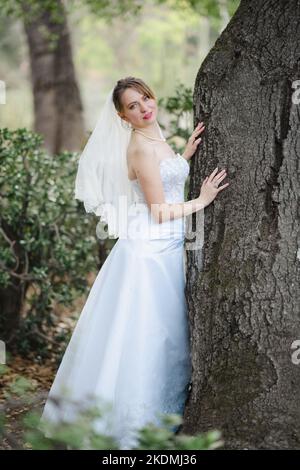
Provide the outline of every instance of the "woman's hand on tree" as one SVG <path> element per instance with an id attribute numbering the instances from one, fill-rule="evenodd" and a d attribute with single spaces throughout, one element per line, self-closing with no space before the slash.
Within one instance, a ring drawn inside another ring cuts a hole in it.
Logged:
<path id="1" fill-rule="evenodd" d="M 218 167 L 216 167 L 214 171 L 211 174 L 211 175 L 205 178 L 202 184 L 199 197 L 197 198 L 205 205 L 203 206 L 208 206 L 215 198 L 219 192 L 226 188 L 230 183 L 226 183 L 221 186 L 218 186 L 223 179 L 227 176 L 225 169 L 221 170 L 217 175 Z"/>
<path id="2" fill-rule="evenodd" d="M 186 160 L 189 160 L 194 154 L 199 144 L 202 140 L 201 137 L 197 138 L 197 136 L 201 134 L 205 129 L 205 126 L 203 122 L 200 122 L 196 127 L 195 129 L 188 140 L 185 150 L 182 155 Z"/>

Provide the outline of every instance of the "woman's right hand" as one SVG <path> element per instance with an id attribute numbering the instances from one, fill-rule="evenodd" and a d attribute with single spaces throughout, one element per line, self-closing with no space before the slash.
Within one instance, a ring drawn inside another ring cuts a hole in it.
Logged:
<path id="1" fill-rule="evenodd" d="M 218 167 L 216 167 L 209 177 L 206 177 L 202 184 L 199 197 L 197 198 L 205 205 L 203 206 L 208 206 L 215 198 L 219 192 L 229 185 L 229 183 L 226 183 L 219 187 L 218 188 L 218 184 L 227 176 L 225 169 L 221 170 L 217 175 Z"/>

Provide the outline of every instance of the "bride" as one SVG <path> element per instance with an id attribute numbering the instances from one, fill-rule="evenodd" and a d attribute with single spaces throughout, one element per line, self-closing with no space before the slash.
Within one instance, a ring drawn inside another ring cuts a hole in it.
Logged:
<path id="1" fill-rule="evenodd" d="M 151 89 L 139 78 L 127 77 L 118 81 L 107 97 L 96 126 L 80 158 L 75 186 L 75 198 L 84 202 L 85 210 L 99 216 L 101 220 L 96 232 L 99 237 L 108 236 L 103 228 L 108 227 L 108 235 L 118 239 L 101 268 L 90 291 L 47 398 L 42 418 L 53 422 L 73 420 L 76 415 L 76 408 L 63 398 L 72 399 L 72 403 L 88 404 L 92 401 L 103 408 L 103 404 L 107 405 L 106 414 L 97 421 L 96 430 L 115 437 L 121 449 L 131 449 L 137 444 L 137 429 L 151 422 L 158 425 L 164 413 L 183 413 L 191 376 L 191 364 L 185 290 L 184 246 L 185 230 L 185 217 L 208 206 L 228 184 L 218 185 L 226 176 L 226 171 L 215 169 L 203 182 L 199 196 L 191 201 L 184 202 L 184 185 L 189 172 L 189 161 L 202 138 L 196 138 L 205 130 L 202 122 L 195 128 L 182 155 L 175 154 L 164 138 L 157 120 L 158 110 L 156 98 Z"/>

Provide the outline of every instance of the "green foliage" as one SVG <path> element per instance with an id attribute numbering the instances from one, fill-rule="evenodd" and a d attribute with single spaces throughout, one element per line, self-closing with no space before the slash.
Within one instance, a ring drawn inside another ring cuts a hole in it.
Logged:
<path id="1" fill-rule="evenodd" d="M 22 294 L 22 303 L 27 302 L 27 312 L 21 323 L 18 342 L 19 351 L 26 352 L 30 347 L 41 348 L 40 354 L 46 354 L 49 343 L 43 336 L 49 333 L 49 328 L 55 324 L 55 317 L 53 313 L 53 303 L 68 305 L 87 289 L 86 274 L 96 268 L 97 248 L 95 230 L 95 220 L 85 213 L 81 203 L 73 198 L 74 184 L 77 167 L 77 155 L 65 152 L 50 158 L 40 147 L 41 137 L 24 129 L 13 131 L 3 128 L 0 132 L 0 205 L 1 209 L 0 228 L 0 248 L 1 252 L 0 271 L 0 286 L 13 294 L 14 290 Z M 5 312 L 2 312 L 0 321 L 5 322 Z"/>
<path id="2" fill-rule="evenodd" d="M 20 396 L 22 396 L 26 393 L 33 391 L 35 387 L 31 381 L 22 376 L 19 376 L 9 385 L 8 390 L 5 391 L 5 395 L 7 398 L 12 394 Z"/>
<path id="3" fill-rule="evenodd" d="M 60 417 L 58 424 L 41 418 L 40 404 L 45 400 L 37 393 L 35 384 L 21 376 L 17 376 L 8 389 L 6 395 L 6 402 L 0 406 L 0 434 L 15 449 L 52 450 L 68 449 L 91 450 L 109 449 L 114 450 L 120 449 L 112 431 L 99 432 L 99 423 L 101 428 L 110 429 L 110 417 L 109 412 L 113 409 L 107 402 L 101 406 L 97 405 L 91 399 L 90 406 L 77 402 L 73 402 L 66 393 L 63 398 L 57 398 L 53 403 L 57 408 L 58 412 L 66 407 L 71 406 L 75 413 L 73 421 L 65 421 Z M 182 423 L 182 417 L 177 414 L 158 414 L 160 425 L 154 424 L 149 422 L 137 431 L 137 450 L 206 450 L 218 448 L 223 445 L 220 432 L 216 431 L 211 431 L 204 434 L 197 434 L 193 436 L 178 432 L 178 428 Z M 10 413 L 11 409 L 18 410 L 19 419 L 14 421 Z M 2 368 L 2 374 L 9 372 L 9 367 Z"/>
<path id="4" fill-rule="evenodd" d="M 26 446 L 35 450 L 46 449 L 55 449 L 60 448 L 88 450 L 105 449 L 119 449 L 119 445 L 113 434 L 112 436 L 95 432 L 94 424 L 94 420 L 102 418 L 104 414 L 95 409 L 90 412 L 81 413 L 77 420 L 72 423 L 62 423 L 53 425 L 49 422 L 39 423 L 39 414 L 31 413 L 25 418 L 24 423 L 27 429 L 25 433 L 25 438 Z M 221 435 L 219 431 L 211 431 L 207 433 L 193 436 L 182 434 L 176 434 L 170 427 L 181 423 L 182 419 L 180 415 L 173 414 L 165 415 L 161 419 L 161 424 L 160 426 L 149 423 L 141 428 L 137 432 L 137 441 L 136 450 L 205 450 L 214 449 L 222 446 Z"/>
<path id="5" fill-rule="evenodd" d="M 168 142 L 172 147 L 176 153 L 183 153 L 187 141 L 194 129 L 192 114 L 193 108 L 193 95 L 191 87 L 186 87 L 183 83 L 177 82 L 174 93 L 173 95 L 163 98 L 158 99 L 158 106 L 166 112 L 166 114 L 170 116 L 170 121 L 168 124 L 168 130 L 169 134 L 166 137 Z M 188 176 L 185 186 L 185 199 L 187 198 L 190 179 Z M 166 128 L 161 124 L 160 124 L 163 129 Z"/>
<path id="6" fill-rule="evenodd" d="M 24 441 L 25 447 L 35 450 L 76 449 L 80 450 L 119 449 L 119 445 L 114 436 L 95 431 L 94 423 L 96 419 L 101 419 L 104 415 L 96 409 L 90 411 L 82 412 L 76 420 L 72 423 L 62 422 L 58 424 L 47 422 L 40 423 L 40 415 L 35 412 L 27 413 L 23 420 L 24 434 Z M 193 436 L 182 434 L 177 434 L 170 430 L 171 425 L 177 425 L 182 422 L 181 416 L 175 414 L 162 417 L 160 426 L 149 423 L 137 431 L 137 445 L 134 449 L 141 450 L 205 450 L 214 449 L 222 446 L 221 435 L 219 431 L 211 431 L 207 433 Z"/>
<path id="7" fill-rule="evenodd" d="M 58 23 L 61 19 L 62 9 L 61 2 L 56 0 L 43 0 L 43 2 L 36 0 L 26 0 L 26 3 L 22 0 L 0 0 L 0 6 L 1 16 L 8 16 L 21 17 L 25 20 L 34 20 L 38 16 L 46 12 L 51 16 L 52 20 Z"/>
<path id="8" fill-rule="evenodd" d="M 81 0 L 81 3 L 88 6 L 91 12 L 96 15 L 100 14 L 103 19 L 103 17 L 108 21 L 117 16 L 122 16 L 122 18 L 126 19 L 126 15 L 131 15 L 129 14 L 138 15 L 141 10 L 144 3 L 146 3 L 141 0 L 121 0 L 113 2 L 110 0 Z"/>
<path id="9" fill-rule="evenodd" d="M 189 6 L 193 11 L 200 15 L 213 17 L 220 20 L 220 16 L 221 0 L 155 0 L 159 4 L 167 4 L 179 9 Z M 231 17 L 239 6 L 240 0 L 223 0 L 222 5 L 227 8 L 228 11 Z"/>
<path id="10" fill-rule="evenodd" d="M 127 13 L 138 14 L 146 2 L 139 0 L 119 0 L 112 2 L 109 0 L 78 0 L 74 2 L 66 2 L 66 7 L 71 10 L 77 8 L 81 5 L 87 5 L 93 14 L 100 14 L 108 19 L 117 16 L 126 15 Z M 57 0 L 43 0 L 43 3 L 39 0 L 27 0 L 26 3 L 22 0 L 1 0 L 0 3 L 2 14 L 22 16 L 28 12 L 33 17 L 46 11 L 52 15 L 55 21 L 60 21 L 61 6 L 61 2 Z M 220 18 L 220 0 L 154 0 L 159 5 L 165 4 L 179 9 L 188 6 L 200 15 L 207 15 Z M 230 13 L 235 11 L 241 0 L 225 0 L 223 3 Z"/>
<path id="11" fill-rule="evenodd" d="M 183 151 L 186 142 L 193 130 L 192 120 L 193 100 L 193 95 L 191 87 L 187 87 L 182 83 L 177 83 L 173 96 L 158 99 L 158 107 L 163 108 L 170 117 L 170 121 L 168 125 L 168 129 L 169 133 L 168 138 L 174 146 L 175 150 L 179 152 Z M 180 137 L 180 144 L 176 144 L 176 143 Z"/>
<path id="12" fill-rule="evenodd" d="M 26 0 L 26 3 L 22 0 L 0 0 L 0 11 L 1 16 L 10 16 L 21 17 L 26 21 L 30 21 L 43 14 L 48 14 L 53 22 L 59 23 L 59 22 L 63 21 L 64 8 L 71 12 L 73 10 L 77 9 L 81 6 L 88 6 L 90 10 L 93 14 L 99 14 L 108 20 L 116 16 L 123 16 L 129 13 L 136 14 L 139 12 L 142 7 L 143 2 L 140 0 L 119 0 L 112 2 L 109 0 L 80 0 L 65 2 L 58 0 L 43 0 L 42 2 L 39 0 Z"/>

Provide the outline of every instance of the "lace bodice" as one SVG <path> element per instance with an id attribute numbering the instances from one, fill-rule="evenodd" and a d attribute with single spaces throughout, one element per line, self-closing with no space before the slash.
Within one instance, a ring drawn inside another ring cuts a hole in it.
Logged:
<path id="1" fill-rule="evenodd" d="M 186 179 L 188 176 L 190 167 L 186 159 L 177 152 L 176 157 L 169 157 L 160 161 L 160 168 L 161 178 L 164 190 L 165 200 L 168 203 L 184 202 L 184 188 Z M 133 186 L 134 190 L 137 194 L 139 198 L 138 203 L 146 203 L 143 191 L 138 180 L 134 180 L 130 180 Z"/>

